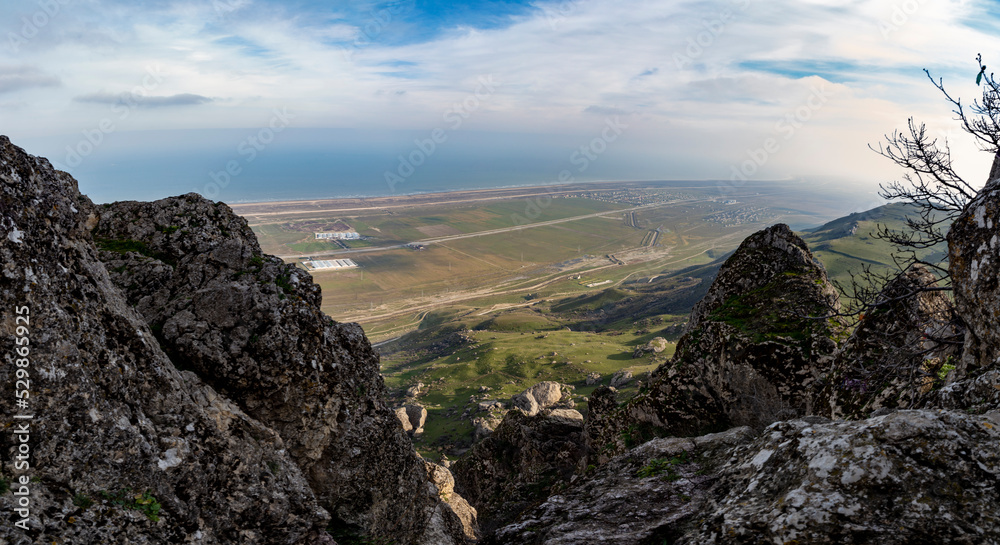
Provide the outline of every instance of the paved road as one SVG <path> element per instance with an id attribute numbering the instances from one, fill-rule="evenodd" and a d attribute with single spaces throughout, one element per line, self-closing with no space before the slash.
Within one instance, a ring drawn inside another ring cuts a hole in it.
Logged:
<path id="1" fill-rule="evenodd" d="M 314 253 L 277 256 L 283 259 L 298 259 L 306 256 L 317 257 L 374 252 L 404 248 L 409 244 L 417 244 L 426 245 L 482 236 L 486 236 L 520 230 L 546 226 L 590 218 L 659 207 L 711 201 L 715 199 L 689 199 L 650 204 L 614 211 L 607 211 L 533 223 L 471 233 L 418 240 L 405 244 L 345 250 L 334 250 Z"/>

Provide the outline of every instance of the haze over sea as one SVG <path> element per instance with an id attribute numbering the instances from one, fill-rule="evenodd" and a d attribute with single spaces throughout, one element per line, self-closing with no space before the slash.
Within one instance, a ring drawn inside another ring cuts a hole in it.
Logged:
<path id="1" fill-rule="evenodd" d="M 260 129 L 230 129 L 187 131 L 182 139 L 169 130 L 107 135 L 98 152 L 82 157 L 74 153 L 82 136 L 40 139 L 30 143 L 36 151 L 79 179 L 82 191 L 98 202 L 121 200 L 147 200 L 194 191 L 214 199 L 235 202 L 378 196 L 559 183 L 560 172 L 569 171 L 573 178 L 561 182 L 612 179 L 623 163 L 629 162 L 636 179 L 653 178 L 663 170 L 651 164 L 645 177 L 635 167 L 649 161 L 609 146 L 592 161 L 579 152 L 579 138 L 525 134 L 521 135 L 469 132 L 433 144 L 429 131 L 380 131 L 290 128 L 274 134 L 271 143 L 260 144 Z M 676 175 L 693 174 L 679 165 Z"/>
<path id="2" fill-rule="evenodd" d="M 84 138 L 80 136 L 36 139 L 28 144 L 57 167 L 69 171 L 78 180 L 82 191 L 98 203 L 122 200 L 150 200 L 192 192 L 230 203 L 403 195 L 594 181 L 677 180 L 713 186 L 714 181 L 698 181 L 703 172 L 694 161 L 670 157 L 672 177 L 663 177 L 663 165 L 629 149 L 615 148 L 613 141 L 599 154 L 576 136 L 467 132 L 430 147 L 428 131 L 381 131 L 288 128 L 277 133 L 269 144 L 260 144 L 260 129 L 216 129 L 186 132 L 181 139 L 172 131 L 147 131 L 107 135 L 96 153 L 86 156 L 72 153 Z M 802 181 L 816 187 L 857 195 L 860 188 L 865 205 L 874 201 L 874 188 L 842 179 L 814 176 Z M 731 180 L 733 176 L 720 171 L 718 180 Z M 616 177 L 624 168 L 633 176 Z M 760 182 L 752 177 L 746 183 Z"/>

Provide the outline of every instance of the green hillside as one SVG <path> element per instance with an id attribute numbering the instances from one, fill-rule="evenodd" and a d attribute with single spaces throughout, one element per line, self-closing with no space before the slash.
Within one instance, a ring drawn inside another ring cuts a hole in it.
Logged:
<path id="1" fill-rule="evenodd" d="M 917 210 L 914 206 L 898 203 L 893 203 L 864 212 L 852 214 L 800 234 L 817 258 L 824 264 L 831 279 L 842 284 L 850 282 L 849 271 L 858 271 L 864 264 L 885 268 L 894 267 L 892 255 L 896 250 L 891 244 L 874 236 L 880 225 L 896 230 L 905 230 L 905 221 L 907 216 L 917 216 Z M 917 255 L 922 259 L 932 262 L 941 262 L 947 255 L 947 246 L 942 244 L 932 248 L 919 251 Z"/>

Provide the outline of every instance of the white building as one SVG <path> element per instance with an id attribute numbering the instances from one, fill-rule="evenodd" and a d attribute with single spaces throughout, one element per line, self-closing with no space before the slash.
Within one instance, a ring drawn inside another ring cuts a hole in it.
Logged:
<path id="1" fill-rule="evenodd" d="M 335 260 L 316 260 L 303 262 L 306 266 L 314 270 L 333 270 L 360 267 L 357 263 L 350 259 L 337 259 Z"/>
<path id="2" fill-rule="evenodd" d="M 345 232 L 337 232 L 319 233 L 315 233 L 315 239 L 327 239 L 350 240 L 356 240 L 361 238 L 359 233 L 351 231 Z"/>

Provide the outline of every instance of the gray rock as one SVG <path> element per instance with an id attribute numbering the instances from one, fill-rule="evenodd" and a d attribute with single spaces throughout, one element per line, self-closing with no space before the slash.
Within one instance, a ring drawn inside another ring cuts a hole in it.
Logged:
<path id="1" fill-rule="evenodd" d="M 446 466 L 425 462 L 430 482 L 436 487 L 437 493 L 447 508 L 451 510 L 453 515 L 448 517 L 442 516 L 443 520 L 447 518 L 457 519 L 461 523 L 462 533 L 470 540 L 478 539 L 477 512 L 462 496 L 455 492 L 455 481 L 452 473 Z M 454 532 L 435 532 L 436 536 L 442 536 L 448 540 Z M 424 541 L 429 545 L 438 545 L 444 541 Z"/>
<path id="2" fill-rule="evenodd" d="M 498 545 L 568 545 L 578 543 L 629 545 L 657 543 L 736 545 L 750 543 L 807 543 L 821 545 L 845 543 L 876 543 L 894 545 L 919 543 L 1000 544 L 1000 490 L 996 485 L 1000 476 L 1000 415 L 977 416 L 955 411 L 899 411 L 862 421 L 832 421 L 816 417 L 775 423 L 755 438 L 749 427 L 701 437 L 655 439 L 610 461 L 496 531 L 488 543 Z"/>
<path id="3" fill-rule="evenodd" d="M 602 380 L 602 376 L 599 373 L 593 372 L 588 374 L 585 380 L 585 384 L 588 386 L 599 384 Z"/>
<path id="4" fill-rule="evenodd" d="M 965 212 L 954 221 L 948 234 L 949 252 L 949 269 L 954 285 L 954 298 L 957 311 L 967 326 L 963 357 L 956 371 L 956 379 L 962 379 L 980 369 L 1000 365 L 1000 328 L 998 322 L 997 310 L 1000 306 L 1000 153 L 994 161 L 989 180 L 974 200 L 967 205 Z"/>
<path id="5" fill-rule="evenodd" d="M 610 382 L 610 386 L 614 388 L 621 388 L 629 384 L 633 379 L 633 373 L 629 370 L 619 370 L 613 374 Z"/>
<path id="6" fill-rule="evenodd" d="M 655 337 L 643 346 L 637 347 L 633 354 L 633 358 L 640 358 L 647 354 L 660 354 L 668 348 L 668 342 L 662 337 Z"/>
<path id="7" fill-rule="evenodd" d="M 584 419 L 583 415 L 579 411 L 572 409 L 551 409 L 546 412 L 547 415 L 556 418 L 561 418 L 580 421 L 582 423 Z"/>
<path id="8" fill-rule="evenodd" d="M 563 396 L 563 391 L 560 383 L 549 381 L 543 381 L 531 387 L 530 391 L 533 397 L 538 404 L 540 410 L 554 406 L 559 403 Z"/>
<path id="9" fill-rule="evenodd" d="M 405 432 L 409 432 L 413 431 L 414 427 L 410 420 L 408 412 L 406 407 L 398 407 L 394 412 L 402 427 Z"/>
<path id="10" fill-rule="evenodd" d="M 472 423 L 474 428 L 473 437 L 473 442 L 478 442 L 490 436 L 503 419 L 503 415 L 494 415 L 492 413 L 486 416 L 473 418 Z"/>
<path id="11" fill-rule="evenodd" d="M 511 399 L 511 403 L 513 408 L 519 409 L 529 416 L 533 416 L 537 414 L 539 410 L 539 406 L 530 389 L 515 395 Z"/>
<path id="12" fill-rule="evenodd" d="M 415 430 L 423 428 L 424 425 L 427 419 L 428 413 L 425 407 L 418 405 L 406 405 L 404 407 L 411 426 Z"/>
<path id="13" fill-rule="evenodd" d="M 830 368 L 838 340 L 845 335 L 844 325 L 834 320 L 814 320 L 808 316 L 824 316 L 840 307 L 837 292 L 802 240 L 786 226 L 781 223 L 748 237 L 722 267 L 704 299 L 696 305 L 673 359 L 656 369 L 646 391 L 622 407 L 607 407 L 614 415 L 589 414 L 601 426 L 588 424 L 591 449 L 598 463 L 656 436 L 693 436 L 741 425 L 762 428 L 773 421 L 812 413 L 822 373 Z"/>
<path id="14" fill-rule="evenodd" d="M 570 387 L 551 381 L 545 381 L 536 384 L 511 398 L 512 407 L 522 410 L 529 416 L 533 416 L 546 409 L 558 406 L 565 400 L 569 400 L 570 395 L 568 391 Z"/>
<path id="15" fill-rule="evenodd" d="M 485 533 L 497 525 L 506 522 L 527 506 L 546 497 L 553 486 L 568 480 L 584 455 L 585 444 L 583 419 L 552 416 L 545 412 L 532 416 L 519 411 L 510 411 L 492 434 L 477 444 L 451 467 L 456 481 L 456 490 L 476 509 L 480 526 Z"/>
<path id="16" fill-rule="evenodd" d="M 417 383 L 417 384 L 407 389 L 405 396 L 411 398 L 415 398 L 421 395 L 424 385 L 423 383 Z"/>
<path id="17" fill-rule="evenodd" d="M 935 275 L 924 266 L 916 265 L 885 287 L 880 296 L 885 304 L 866 313 L 851 336 L 837 351 L 832 369 L 825 379 L 825 385 L 816 402 L 815 413 L 840 418 L 861 418 L 881 409 L 909 408 L 920 402 L 919 398 L 944 382 L 938 377 L 944 365 L 959 360 L 960 347 L 947 342 L 962 338 L 950 299 L 940 291 L 918 291 L 937 286 Z"/>
<path id="18" fill-rule="evenodd" d="M 491 401 L 482 401 L 478 403 L 477 407 L 479 411 L 502 410 L 504 406 L 503 402 L 498 400 L 493 400 Z"/>

